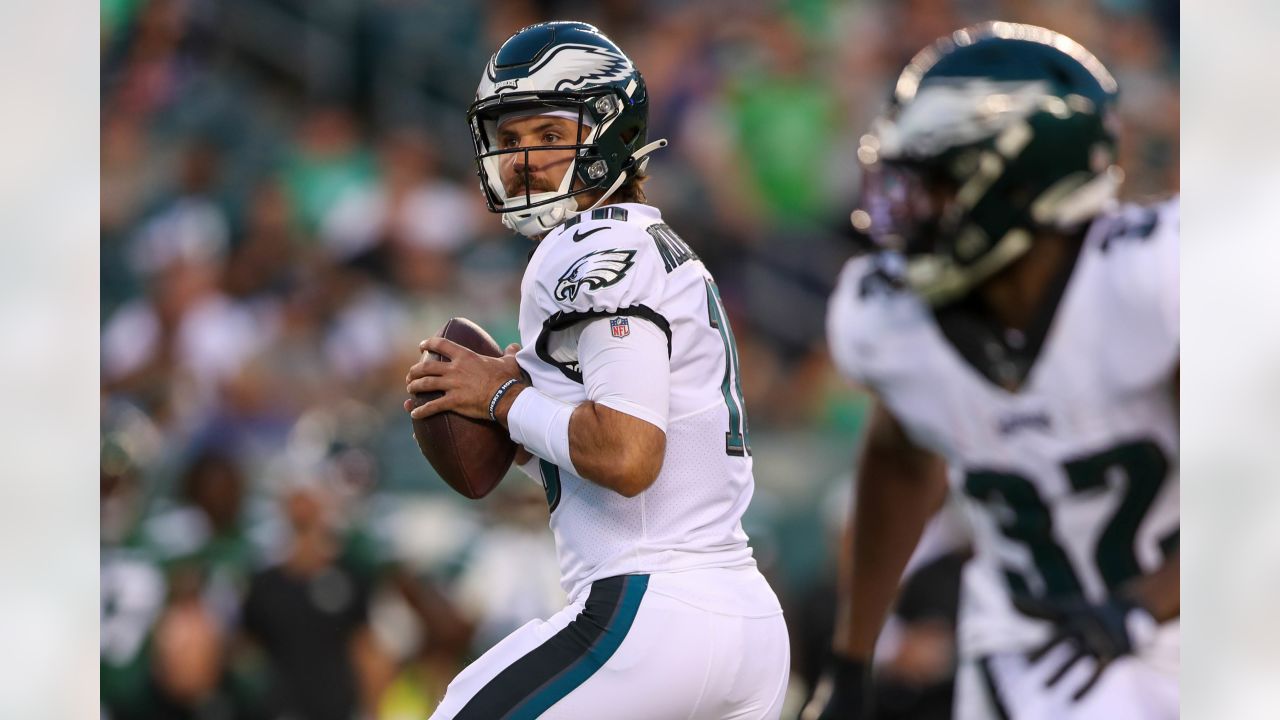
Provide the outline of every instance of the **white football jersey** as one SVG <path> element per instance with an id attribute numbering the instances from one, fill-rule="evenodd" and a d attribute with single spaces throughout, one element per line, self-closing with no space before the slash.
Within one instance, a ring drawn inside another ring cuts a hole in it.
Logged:
<path id="1" fill-rule="evenodd" d="M 1121 206 L 1092 222 L 1071 272 L 1063 275 L 1057 309 L 1026 334 L 999 340 L 993 331 L 977 331 L 973 316 L 936 313 L 891 279 L 892 255 L 853 258 L 843 270 L 828 312 L 828 336 L 834 361 L 843 374 L 875 391 L 915 442 L 947 459 L 952 490 L 961 498 L 972 527 L 975 556 L 964 572 L 959 643 L 966 657 L 1030 648 L 1044 639 L 1047 628 L 1019 614 L 1010 603 L 1012 593 L 1045 596 L 1080 594 L 1095 600 L 1135 576 L 1155 569 L 1177 547 L 1179 526 L 1178 419 L 1174 383 L 1179 362 L 1178 253 L 1178 208 L 1176 199 L 1153 207 Z M 1176 622 L 1164 626 L 1158 663 L 1176 662 Z M 1031 367 L 1016 392 L 1001 382 L 1020 362 Z"/>
<path id="2" fill-rule="evenodd" d="M 614 337 L 626 337 L 633 322 L 652 322 L 666 335 L 670 357 L 670 397 L 664 461 L 655 483 L 635 497 L 627 498 L 543 460 L 539 464 L 551 512 L 563 586 L 571 602 L 594 580 L 624 574 L 668 572 L 698 568 L 755 566 L 740 520 L 753 494 L 752 467 L 734 338 L 712 277 L 691 249 L 662 221 L 659 211 L 651 206 L 629 203 L 605 206 L 561 225 L 539 241 L 522 279 L 519 326 L 523 347 L 516 358 L 535 388 L 573 405 L 588 400 L 577 360 L 577 339 L 583 321 L 610 318 Z"/>

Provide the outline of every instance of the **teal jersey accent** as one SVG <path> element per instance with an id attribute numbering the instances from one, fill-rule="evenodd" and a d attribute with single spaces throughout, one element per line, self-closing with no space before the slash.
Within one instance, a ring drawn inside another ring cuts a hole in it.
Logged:
<path id="1" fill-rule="evenodd" d="M 578 661 L 564 670 L 541 690 L 514 709 L 506 717 L 510 720 L 534 720 L 587 680 L 607 662 L 621 645 L 631 628 L 648 585 L 649 575 L 635 575 L 626 577 L 622 599 L 613 617 L 605 628 L 604 633 Z"/>
<path id="2" fill-rule="evenodd" d="M 713 281 L 706 280 L 709 321 L 712 327 L 718 330 L 724 344 L 725 358 L 725 369 L 721 389 L 729 414 L 729 428 L 726 434 L 726 454 L 733 456 L 751 455 L 749 433 L 743 396 L 736 343 L 717 288 Z"/>

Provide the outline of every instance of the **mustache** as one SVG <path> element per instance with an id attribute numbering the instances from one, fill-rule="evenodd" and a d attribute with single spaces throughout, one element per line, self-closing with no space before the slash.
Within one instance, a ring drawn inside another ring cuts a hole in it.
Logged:
<path id="1" fill-rule="evenodd" d="M 550 181 L 543 178 L 534 177 L 528 179 L 527 183 L 525 177 L 518 177 L 507 182 L 504 187 L 507 197 L 512 198 L 516 196 L 525 194 L 526 188 L 529 193 L 546 192 L 554 192 L 557 188 L 552 185 Z"/>

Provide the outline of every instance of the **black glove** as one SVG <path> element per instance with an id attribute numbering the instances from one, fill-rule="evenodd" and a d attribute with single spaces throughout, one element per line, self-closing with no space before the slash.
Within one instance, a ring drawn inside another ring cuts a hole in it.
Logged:
<path id="1" fill-rule="evenodd" d="M 872 683 L 869 663 L 832 654 L 828 661 L 811 698 L 801 712 L 798 720 L 862 720 L 871 716 Z"/>
<path id="2" fill-rule="evenodd" d="M 1052 623 L 1054 628 L 1049 640 L 1028 655 L 1030 662 L 1037 663 L 1057 645 L 1066 644 L 1071 650 L 1066 661 L 1046 682 L 1047 687 L 1054 687 L 1077 662 L 1087 657 L 1094 658 L 1096 665 L 1093 674 L 1073 695 L 1073 700 L 1078 701 L 1092 689 L 1108 666 L 1118 658 L 1135 652 L 1153 637 L 1157 625 L 1151 614 L 1125 598 L 1112 597 L 1099 604 L 1092 604 L 1081 598 L 1062 600 L 1047 600 L 1019 597 L 1014 599 L 1015 607 L 1025 615 Z"/>

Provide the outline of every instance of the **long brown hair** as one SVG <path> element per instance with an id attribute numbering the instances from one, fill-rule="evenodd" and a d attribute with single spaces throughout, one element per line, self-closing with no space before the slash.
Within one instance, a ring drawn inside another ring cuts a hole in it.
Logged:
<path id="1" fill-rule="evenodd" d="M 635 171 L 610 197 L 608 201 L 618 203 L 647 203 L 647 198 L 642 186 L 649 178 L 648 174 L 641 171 Z"/>

